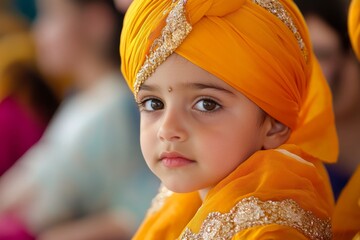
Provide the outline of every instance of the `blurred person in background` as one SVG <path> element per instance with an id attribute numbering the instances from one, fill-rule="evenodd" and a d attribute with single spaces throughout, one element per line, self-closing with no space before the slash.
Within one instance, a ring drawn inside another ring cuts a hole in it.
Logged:
<path id="1" fill-rule="evenodd" d="M 139 151 L 137 110 L 119 71 L 118 47 L 123 15 L 116 11 L 113 0 L 38 0 L 39 14 L 35 24 L 35 31 L 40 66 L 44 74 L 62 79 L 72 79 L 73 95 L 66 99 L 43 137 L 0 181 L 0 209 L 5 225 L 7 219 L 21 223 L 32 235 L 41 240 L 54 240 L 58 239 L 75 240 L 87 240 L 128 239 L 136 229 L 148 207 L 148 203 L 157 190 L 158 183 L 146 167 Z"/>
<path id="2" fill-rule="evenodd" d="M 360 164 L 358 164 L 357 169 L 343 190 L 340 196 L 336 205 L 333 217 L 332 222 L 334 233 L 334 239 L 339 240 L 349 240 L 347 239 L 360 240 Z M 360 61 L 360 0 L 352 0 L 349 10 L 348 17 L 348 26 L 349 34 L 353 48 L 359 61 Z"/>
<path id="3" fill-rule="evenodd" d="M 23 32 L 8 34 L 0 38 L 0 133 L 0 177 L 34 144 L 39 140 L 56 109 L 59 102 L 36 67 L 35 60 L 35 53 L 32 39 L 29 33 Z"/>
<path id="4" fill-rule="evenodd" d="M 341 191 L 360 162 L 360 149 L 358 145 L 360 141 L 360 67 L 351 49 L 350 42 L 348 37 L 346 15 L 344 3 L 340 0 L 295 0 L 303 14 L 308 25 L 311 38 L 314 50 L 318 58 L 323 71 L 330 85 L 333 95 L 333 101 L 340 146 L 340 151 L 339 160 L 337 164 L 327 166 L 333 187 L 334 192 L 336 199 Z"/>
<path id="5" fill-rule="evenodd" d="M 0 1 L 0 177 L 33 145 L 37 142 L 43 133 L 59 102 L 53 93 L 53 89 L 49 89 L 49 83 L 40 73 L 35 62 L 35 50 L 29 27 L 29 23 L 14 9 L 10 6 L 9 1 Z M 17 220 L 8 219 L 4 224 L 0 223 L 0 239 L 9 240 L 17 240 L 32 239 L 25 228 Z"/>
<path id="6" fill-rule="evenodd" d="M 126 11 L 132 2 L 134 0 L 114 0 L 114 2 L 119 11 L 123 12 L 127 12 Z"/>

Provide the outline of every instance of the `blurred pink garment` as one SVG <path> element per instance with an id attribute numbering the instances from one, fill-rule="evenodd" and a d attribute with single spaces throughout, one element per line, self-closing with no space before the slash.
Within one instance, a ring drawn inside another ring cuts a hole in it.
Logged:
<path id="1" fill-rule="evenodd" d="M 33 145 L 41 138 L 46 126 L 40 119 L 38 119 L 17 101 L 15 97 L 10 96 L 0 101 L 0 177 Z"/>
<path id="2" fill-rule="evenodd" d="M 30 234 L 26 228 L 25 228 L 23 223 L 17 219 L 11 216 L 2 216 L 4 217 L 0 217 L 0 240 L 35 240 L 35 238 Z"/>

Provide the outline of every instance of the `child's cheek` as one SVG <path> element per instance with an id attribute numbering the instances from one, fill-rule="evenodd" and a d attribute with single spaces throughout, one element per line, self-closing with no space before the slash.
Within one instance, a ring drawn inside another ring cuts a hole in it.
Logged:
<path id="1" fill-rule="evenodd" d="M 141 128 L 140 139 L 140 143 L 143 156 L 145 160 L 149 166 L 153 163 L 151 162 L 154 161 L 156 145 L 157 141 L 155 131 L 152 130 L 150 126 L 148 127 L 143 127 Z"/>

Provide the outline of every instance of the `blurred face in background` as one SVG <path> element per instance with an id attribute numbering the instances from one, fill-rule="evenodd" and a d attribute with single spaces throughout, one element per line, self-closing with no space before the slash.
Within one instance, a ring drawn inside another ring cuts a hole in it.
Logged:
<path id="1" fill-rule="evenodd" d="M 315 54 L 318 58 L 322 69 L 325 76 L 331 86 L 333 87 L 339 77 L 342 63 L 343 61 L 343 55 L 340 38 L 335 30 L 319 17 L 315 15 L 310 15 L 306 17 L 306 18 Z"/>
<path id="2" fill-rule="evenodd" d="M 315 53 L 318 59 L 324 74 L 331 88 L 333 95 L 333 99 L 335 114 L 338 119 L 346 117 L 354 111 L 359 101 L 359 77 L 360 71 L 358 63 L 352 54 L 343 47 L 341 34 L 319 16 L 314 14 L 310 14 L 305 16 L 314 50 Z"/>
<path id="3" fill-rule="evenodd" d="M 114 0 L 114 2 L 118 10 L 122 12 L 126 12 L 126 11 L 132 2 L 134 0 Z"/>
<path id="4" fill-rule="evenodd" d="M 70 0 L 37 0 L 38 16 L 35 25 L 35 36 L 38 54 L 38 60 L 41 70 L 46 73 L 53 76 L 66 75 L 71 73 L 79 60 L 77 56 L 81 56 L 83 51 L 85 50 L 83 29 L 81 9 L 74 4 L 72 4 Z"/>

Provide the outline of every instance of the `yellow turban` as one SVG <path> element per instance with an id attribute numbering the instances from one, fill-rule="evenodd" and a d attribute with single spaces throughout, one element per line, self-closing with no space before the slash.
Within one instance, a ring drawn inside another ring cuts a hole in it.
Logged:
<path id="1" fill-rule="evenodd" d="M 355 52 L 359 60 L 360 60 L 360 0 L 353 0 L 350 6 L 348 21 L 349 31 L 350 38 Z"/>
<path id="2" fill-rule="evenodd" d="M 294 131 L 287 143 L 299 145 L 305 153 L 327 162 L 335 162 L 338 154 L 337 139 L 332 108 L 331 94 L 314 55 L 304 20 L 294 3 L 290 0 L 187 0 L 135 0 L 129 9 L 125 18 L 120 48 L 122 60 L 122 71 L 131 89 L 136 93 L 139 86 L 173 50 L 178 54 L 216 76 L 245 95 L 271 116 L 290 127 Z M 186 23 L 181 17 L 183 4 Z M 172 43 L 168 38 L 168 34 L 172 35 Z M 165 50 L 174 47 L 169 51 Z"/>

